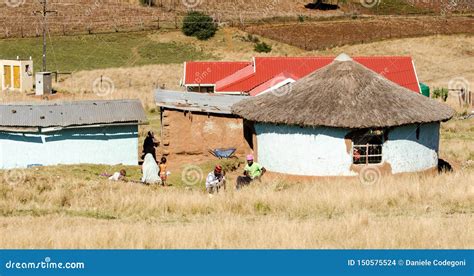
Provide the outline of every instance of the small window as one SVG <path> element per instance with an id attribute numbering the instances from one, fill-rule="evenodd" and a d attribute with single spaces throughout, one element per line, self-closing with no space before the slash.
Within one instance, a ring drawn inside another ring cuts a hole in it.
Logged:
<path id="1" fill-rule="evenodd" d="M 353 164 L 377 164 L 382 162 L 382 151 L 384 139 L 384 131 L 380 130 L 369 130 L 357 134 L 353 136 L 353 149 L 352 153 L 353 159 Z"/>
<path id="2" fill-rule="evenodd" d="M 25 71 L 29 77 L 30 75 L 31 77 L 32 73 L 31 70 L 30 65 L 27 64 L 25 67 Z"/>

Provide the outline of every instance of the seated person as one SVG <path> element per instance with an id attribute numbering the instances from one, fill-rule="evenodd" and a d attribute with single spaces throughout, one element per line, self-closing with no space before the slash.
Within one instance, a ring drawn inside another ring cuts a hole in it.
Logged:
<path id="1" fill-rule="evenodd" d="M 237 183 L 236 188 L 239 189 L 244 186 L 249 185 L 253 180 L 260 179 L 260 178 L 266 171 L 266 169 L 258 163 L 254 162 L 254 159 L 253 155 L 248 155 L 247 158 L 247 164 L 245 168 L 244 169 L 244 175 L 237 178 Z"/>
<path id="2" fill-rule="evenodd" d="M 142 171 L 143 175 L 141 181 L 142 183 L 147 184 L 159 184 L 161 183 L 161 179 L 159 175 L 159 168 L 152 154 L 148 153 L 149 154 L 146 154 L 144 162 L 142 166 Z"/>
<path id="3" fill-rule="evenodd" d="M 108 178 L 109 180 L 114 181 L 125 181 L 126 173 L 127 172 L 123 169 L 121 169 L 120 172 L 116 172 Z"/>
<path id="4" fill-rule="evenodd" d="M 225 191 L 226 186 L 225 183 L 225 177 L 222 171 L 222 167 L 220 165 L 216 165 L 214 171 L 210 172 L 208 175 L 206 179 L 206 190 L 209 194 L 213 194 L 214 192 L 218 193 L 220 188 L 223 187 Z"/>

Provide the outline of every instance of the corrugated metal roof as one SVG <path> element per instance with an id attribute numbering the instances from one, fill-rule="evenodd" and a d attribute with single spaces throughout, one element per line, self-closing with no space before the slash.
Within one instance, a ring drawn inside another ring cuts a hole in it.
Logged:
<path id="1" fill-rule="evenodd" d="M 254 96 L 258 95 L 266 90 L 267 90 L 286 81 L 290 79 L 294 81 L 298 80 L 299 78 L 292 74 L 286 73 L 288 72 L 284 72 L 267 81 L 254 88 L 248 92 L 250 96 Z"/>
<path id="2" fill-rule="evenodd" d="M 184 67 L 185 72 L 184 85 L 197 84 L 214 84 L 218 81 L 251 64 L 251 62 L 186 62 Z"/>
<path id="3" fill-rule="evenodd" d="M 140 100 L 104 100 L 102 101 L 85 101 L 63 102 L 13 103 L 0 105 L 0 126 L 7 127 L 62 127 L 103 124 L 126 123 L 136 122 L 141 125 L 147 121 L 145 113 Z"/>
<path id="4" fill-rule="evenodd" d="M 159 89 L 155 93 L 155 99 L 157 106 L 173 109 L 200 112 L 223 114 L 232 114 L 231 109 L 232 105 L 248 97 L 249 96 L 233 95 L 224 95 L 209 93 L 183 92 L 164 90 Z"/>
<path id="5" fill-rule="evenodd" d="M 254 65 L 249 65 L 245 68 L 235 72 L 216 82 L 216 92 L 249 92 L 278 75 L 284 72 L 290 73 L 299 79 L 331 63 L 335 59 L 332 57 L 256 57 Z M 411 57 L 403 56 L 383 56 L 381 57 L 355 57 L 354 60 L 392 81 L 415 92 L 420 93 L 416 74 Z M 255 66 L 255 72 L 253 72 Z"/>

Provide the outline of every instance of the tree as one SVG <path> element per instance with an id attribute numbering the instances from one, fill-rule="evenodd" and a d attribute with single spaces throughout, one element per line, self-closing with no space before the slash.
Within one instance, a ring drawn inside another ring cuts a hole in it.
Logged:
<path id="1" fill-rule="evenodd" d="M 182 32 L 187 36 L 194 36 L 201 40 L 206 40 L 214 36 L 218 28 L 217 25 L 211 17 L 201 12 L 192 11 L 188 12 L 183 21 Z"/>
<path id="2" fill-rule="evenodd" d="M 268 53 L 272 51 L 272 47 L 266 43 L 264 42 L 260 42 L 262 43 L 256 43 L 254 49 L 256 52 L 261 53 Z"/>

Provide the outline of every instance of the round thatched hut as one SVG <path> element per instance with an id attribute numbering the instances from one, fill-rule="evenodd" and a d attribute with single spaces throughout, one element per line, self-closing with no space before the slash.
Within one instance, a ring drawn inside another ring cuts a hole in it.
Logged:
<path id="1" fill-rule="evenodd" d="M 356 62 L 343 53 L 330 64 L 286 87 L 241 101 L 233 106 L 233 112 L 253 123 L 257 144 L 254 148 L 259 162 L 270 171 L 292 175 L 329 176 L 355 175 L 368 166 L 375 166 L 381 170 L 390 173 L 397 173 L 423 171 L 437 167 L 438 161 L 439 136 L 440 122 L 451 119 L 455 111 L 445 105 L 409 90 L 394 83 Z"/>

